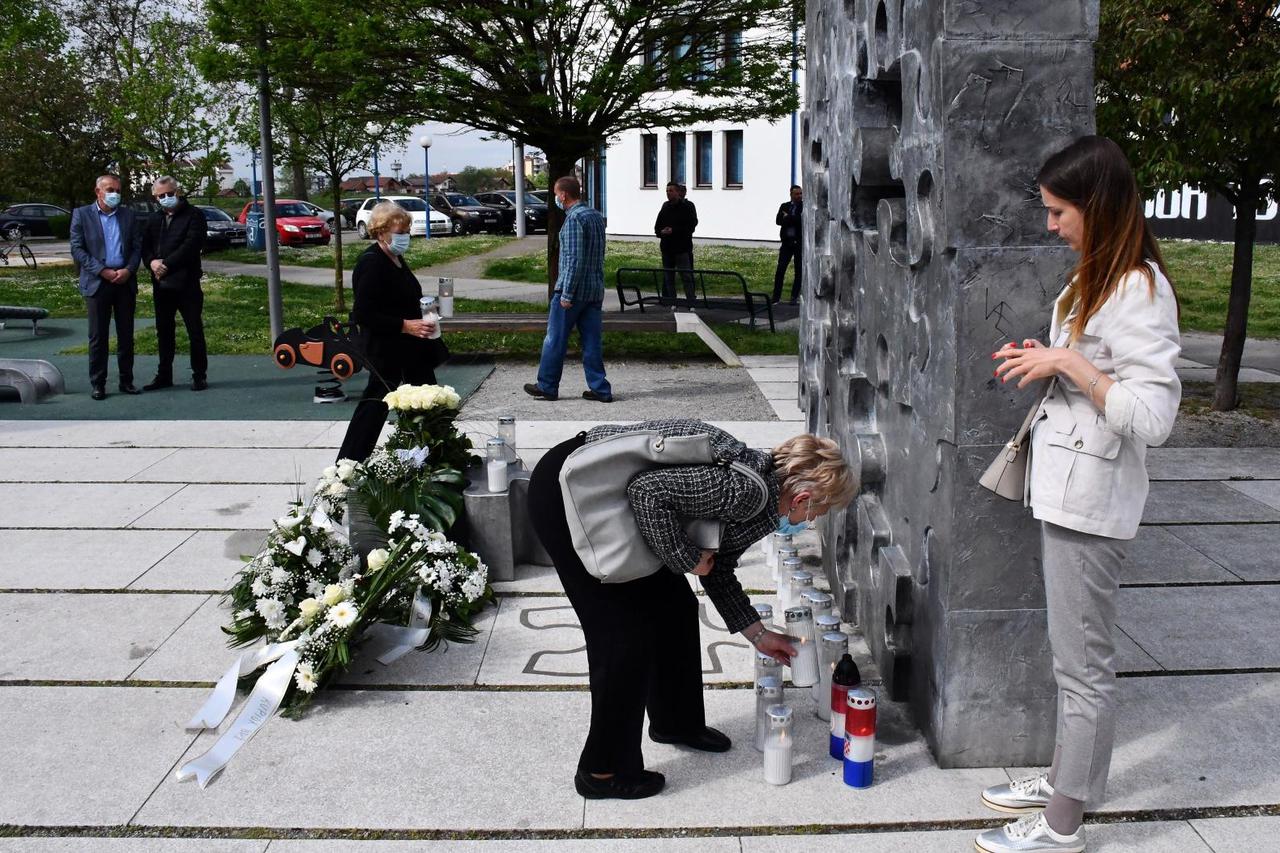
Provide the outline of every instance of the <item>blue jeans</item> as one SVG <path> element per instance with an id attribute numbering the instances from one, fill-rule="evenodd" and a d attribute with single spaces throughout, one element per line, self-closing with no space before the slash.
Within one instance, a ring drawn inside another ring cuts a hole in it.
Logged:
<path id="1" fill-rule="evenodd" d="M 537 382 L 539 388 L 548 395 L 557 396 L 570 332 L 577 327 L 581 341 L 584 371 L 588 387 L 598 395 L 607 398 L 612 398 L 611 386 L 606 377 L 603 361 L 602 322 L 602 302 L 575 303 L 567 310 L 560 305 L 560 295 L 555 293 L 549 307 L 547 330 L 542 349 Z"/>

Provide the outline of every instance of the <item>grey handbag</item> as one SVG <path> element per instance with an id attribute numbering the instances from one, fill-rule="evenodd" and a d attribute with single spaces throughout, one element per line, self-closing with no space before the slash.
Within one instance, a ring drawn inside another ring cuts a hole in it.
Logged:
<path id="1" fill-rule="evenodd" d="M 715 464 L 708 435 L 665 437 L 653 430 L 622 433 L 583 445 L 566 458 L 559 476 L 572 543 L 588 573 L 606 583 L 621 583 L 649 576 L 659 569 L 663 561 L 649 549 L 638 527 L 626 493 L 627 486 L 635 475 L 661 465 L 698 465 Z M 718 550 L 725 522 L 713 519 L 692 519 L 682 522 L 687 536 L 702 550 Z M 768 498 L 768 488 L 761 474 L 741 462 L 732 462 L 730 466 L 753 479 L 761 489 L 761 501 L 753 515 L 763 510 Z"/>
<path id="2" fill-rule="evenodd" d="M 1044 394 L 1040 395 L 1019 429 L 980 477 L 979 484 L 999 496 L 1010 500 L 1021 501 L 1025 499 L 1026 476 L 1031 449 L 1030 434 L 1036 415 L 1040 410 L 1045 398 L 1056 385 L 1056 377 L 1047 384 Z"/>

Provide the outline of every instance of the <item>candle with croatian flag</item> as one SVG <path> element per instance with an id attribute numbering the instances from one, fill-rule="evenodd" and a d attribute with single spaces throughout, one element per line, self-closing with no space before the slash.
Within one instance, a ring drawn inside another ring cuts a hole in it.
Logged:
<path id="1" fill-rule="evenodd" d="M 756 716 L 755 737 L 753 743 L 757 751 L 763 751 L 768 725 L 767 711 L 769 707 L 783 702 L 783 686 L 781 678 L 770 676 L 765 676 L 756 681 Z"/>
<path id="2" fill-rule="evenodd" d="M 773 705 L 768 710 L 768 730 L 764 745 L 764 769 L 765 781 L 774 785 L 784 785 L 790 783 L 792 771 L 792 755 L 793 749 L 791 729 L 793 715 L 791 708 L 785 705 Z"/>
<path id="3" fill-rule="evenodd" d="M 831 692 L 834 669 L 838 662 L 848 651 L 848 637 L 842 632 L 837 631 L 823 633 L 819 644 L 820 648 L 819 671 L 820 679 L 813 689 L 816 716 L 825 721 L 829 721 L 831 714 Z"/>
<path id="4" fill-rule="evenodd" d="M 830 730 L 829 753 L 832 758 L 843 761 L 846 739 L 845 722 L 845 715 L 848 691 L 860 684 L 860 676 L 857 667 L 850 654 L 844 653 L 833 671 L 830 695 Z"/>
<path id="5" fill-rule="evenodd" d="M 791 659 L 791 680 L 796 687 L 810 687 L 819 680 L 817 650 L 811 613 L 807 607 L 793 607 L 786 610 L 785 616 L 788 633 L 797 652 Z"/>
<path id="6" fill-rule="evenodd" d="M 858 686 L 848 691 L 845 715 L 845 730 L 846 734 L 844 752 L 843 775 L 846 785 L 857 788 L 866 788 L 872 785 L 873 780 L 876 722 L 876 700 L 874 692 Z"/>

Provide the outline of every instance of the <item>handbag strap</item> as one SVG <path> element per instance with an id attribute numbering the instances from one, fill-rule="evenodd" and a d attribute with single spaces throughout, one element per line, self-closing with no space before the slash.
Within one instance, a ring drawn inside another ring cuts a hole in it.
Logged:
<path id="1" fill-rule="evenodd" d="M 1028 413 L 1021 426 L 1010 443 L 1011 448 L 1020 446 L 1026 439 L 1035 420 L 1035 416 L 1040 410 L 1045 400 L 1055 389 L 1058 380 L 1056 375 L 1047 382 L 1043 392 Z"/>
<path id="2" fill-rule="evenodd" d="M 739 461 L 728 462 L 728 467 L 745 475 L 755 483 L 761 489 L 761 496 L 758 504 L 749 517 L 753 517 L 764 510 L 768 502 L 769 491 L 765 479 L 758 471 L 746 464 Z"/>

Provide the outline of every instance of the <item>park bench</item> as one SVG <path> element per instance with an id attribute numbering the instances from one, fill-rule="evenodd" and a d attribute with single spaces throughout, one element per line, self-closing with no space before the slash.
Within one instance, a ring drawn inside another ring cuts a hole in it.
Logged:
<path id="1" fill-rule="evenodd" d="M 737 272 L 722 270 L 684 270 L 661 268 L 626 268 L 617 269 L 615 280 L 621 310 L 633 305 L 643 312 L 646 306 L 657 306 L 678 309 L 699 308 L 709 310 L 745 311 L 749 315 L 751 328 L 755 328 L 756 318 L 760 315 L 767 316 L 770 332 L 775 331 L 772 303 L 768 294 L 750 291 L 744 277 Z M 674 298 L 662 296 L 663 284 L 667 273 L 675 273 L 674 287 L 678 296 Z M 685 280 L 691 276 L 696 284 L 695 292 L 700 295 L 691 303 L 685 295 Z M 716 291 L 733 290 L 732 294 L 722 293 L 707 294 L 709 282 Z"/>
<path id="2" fill-rule="evenodd" d="M 30 320 L 32 323 L 33 335 L 39 335 L 38 322 L 49 317 L 49 311 L 45 308 L 25 306 L 0 306 L 0 329 L 3 329 L 7 320 Z"/>
<path id="3" fill-rule="evenodd" d="M 700 317 L 690 312 L 655 312 L 642 315 L 605 312 L 603 316 L 603 331 L 618 331 L 688 333 L 696 334 L 728 366 L 741 366 L 742 362 L 732 350 Z M 481 331 L 546 332 L 547 315 L 545 311 L 536 313 L 491 313 L 457 314 L 442 321 L 446 330 L 452 332 Z"/>

